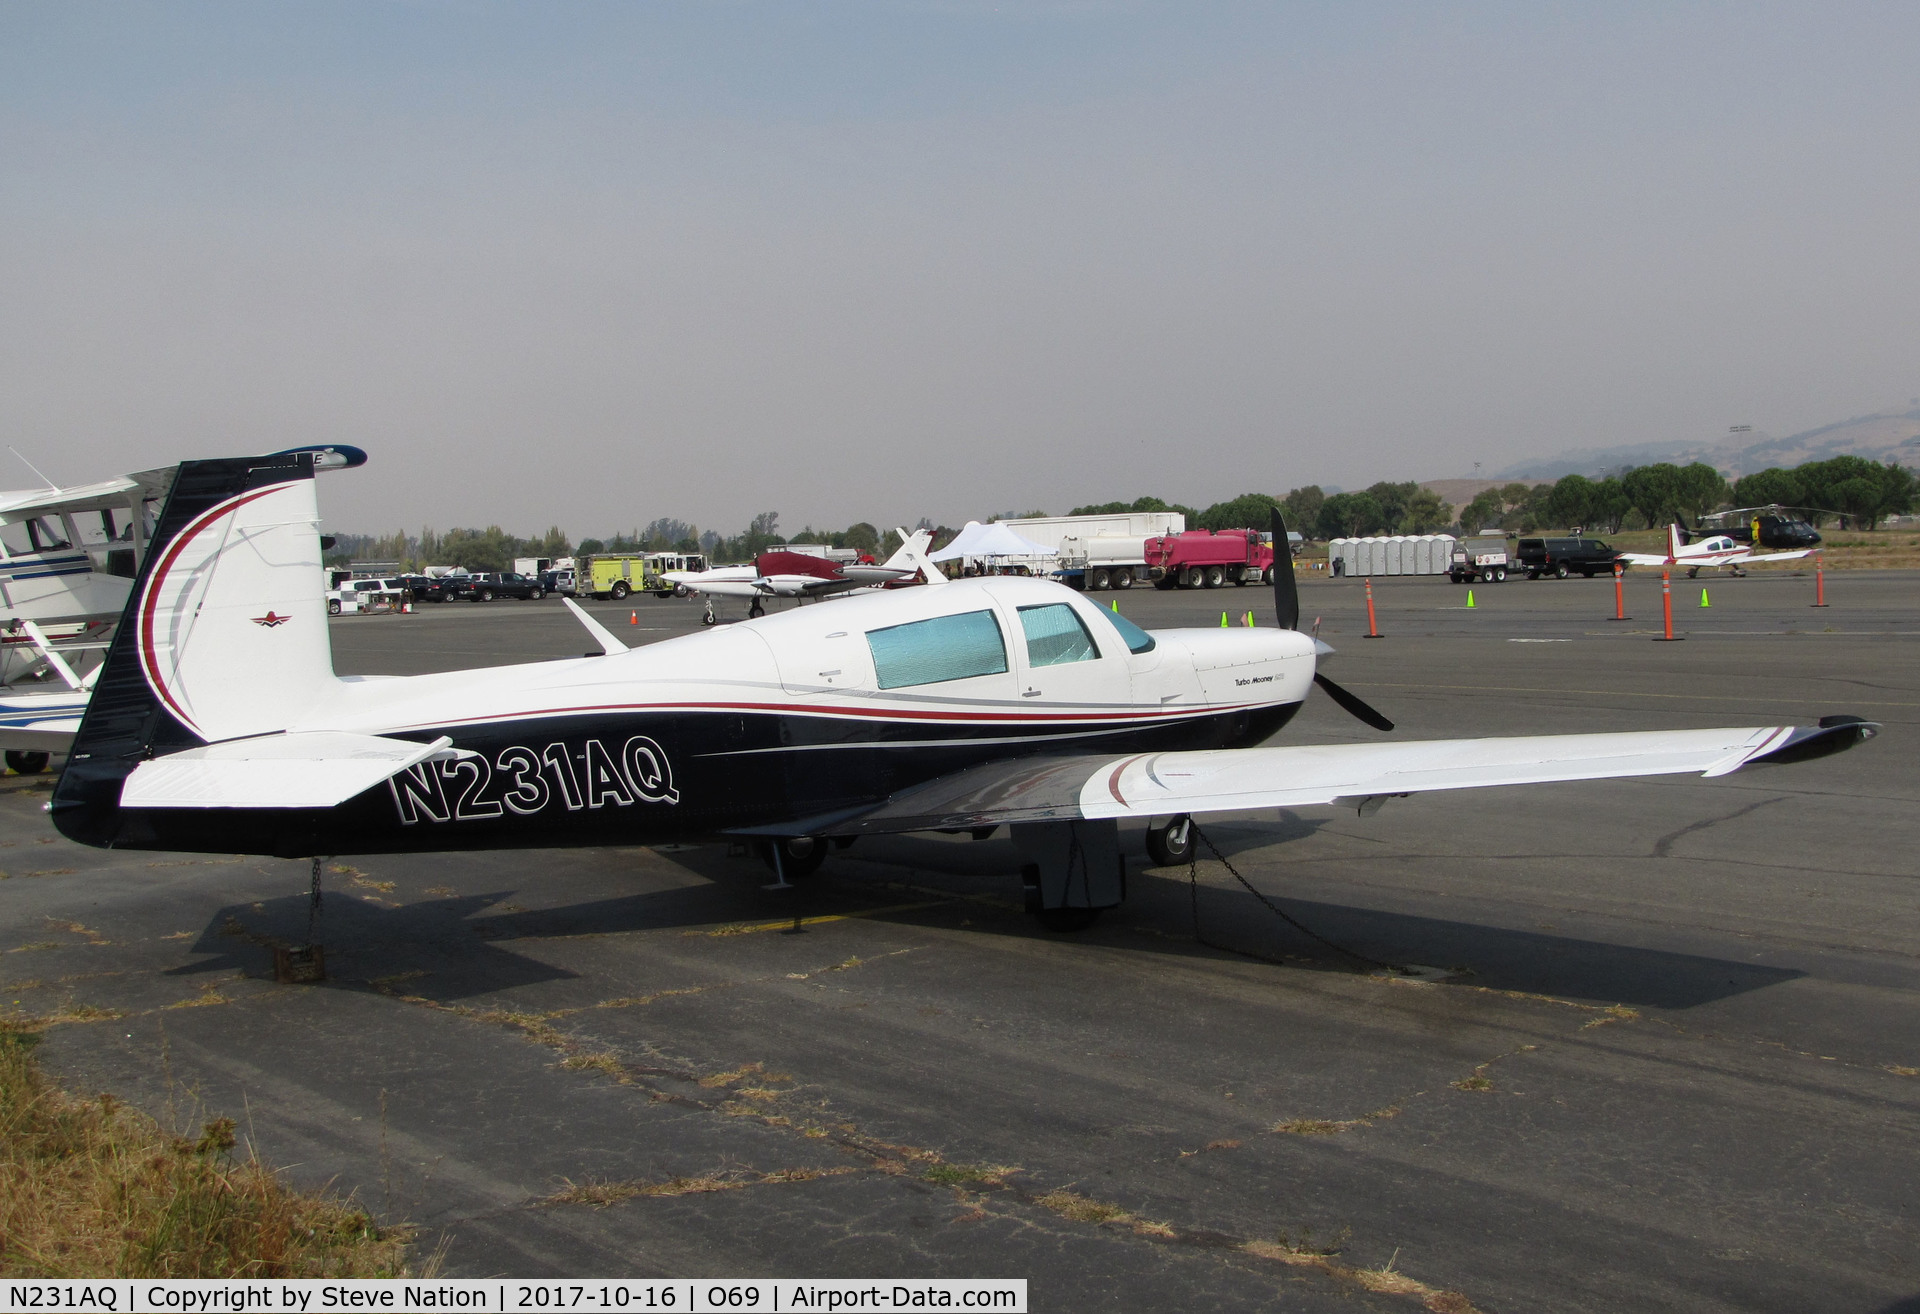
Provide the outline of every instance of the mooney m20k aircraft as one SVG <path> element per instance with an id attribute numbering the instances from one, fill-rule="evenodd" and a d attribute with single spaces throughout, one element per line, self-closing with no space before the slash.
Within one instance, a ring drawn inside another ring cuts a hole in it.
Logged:
<path id="1" fill-rule="evenodd" d="M 1696 577 L 1701 569 L 1729 568 L 1735 576 L 1746 574 L 1742 566 L 1758 562 L 1804 558 L 1817 549 L 1809 548 L 1783 552 L 1755 554 L 1752 544 L 1743 543 L 1723 534 L 1716 534 L 1697 542 L 1685 542 L 1685 533 L 1678 524 L 1669 524 L 1667 555 L 1623 553 L 1621 559 L 1626 564 L 1659 567 L 1686 567 L 1689 579 Z"/>
<path id="2" fill-rule="evenodd" d="M 1191 851 L 1191 814 L 1375 800 L 1420 791 L 1670 773 L 1725 774 L 1744 767 L 1817 758 L 1868 739 L 1877 728 L 1855 717 L 1827 717 L 1818 725 L 1257 748 L 1293 717 L 1315 684 L 1376 729 L 1392 724 L 1315 669 L 1328 647 L 1300 631 L 1291 570 L 1276 579 L 1280 628 L 1145 631 L 1055 582 L 1007 576 L 864 594 L 627 650 L 596 625 L 604 655 L 406 678 L 340 677 L 333 674 L 320 581 L 314 453 L 184 463 L 50 810 L 63 834 L 90 845 L 307 857 L 361 853 L 744 839 L 765 845 L 780 877 L 813 865 L 829 843 L 877 833 L 1010 827 L 1025 857 L 1030 904 L 1052 926 L 1084 925 L 1125 893 L 1117 820 L 1147 819 L 1149 850 L 1164 864 Z"/>

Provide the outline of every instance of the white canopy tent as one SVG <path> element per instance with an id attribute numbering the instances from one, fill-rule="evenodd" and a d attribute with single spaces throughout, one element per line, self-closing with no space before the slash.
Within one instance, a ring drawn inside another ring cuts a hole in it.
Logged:
<path id="1" fill-rule="evenodd" d="M 963 558 L 1016 557 L 1050 556 L 1051 550 L 1024 537 L 1000 522 L 985 524 L 970 520 L 949 545 L 931 555 L 930 560 L 937 562 Z"/>

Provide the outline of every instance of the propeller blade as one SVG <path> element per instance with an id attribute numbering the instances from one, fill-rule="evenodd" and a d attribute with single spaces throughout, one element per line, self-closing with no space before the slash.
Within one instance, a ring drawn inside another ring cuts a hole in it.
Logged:
<path id="1" fill-rule="evenodd" d="M 1271 525 L 1274 551 L 1273 578 L 1274 599 L 1280 628 L 1298 630 L 1300 605 L 1286 528 L 1279 507 L 1271 508 Z"/>
<path id="2" fill-rule="evenodd" d="M 1316 672 L 1313 681 L 1321 687 L 1336 704 L 1362 722 L 1380 731 L 1390 732 L 1395 729 L 1394 723 L 1349 691 L 1340 686 L 1323 674 Z"/>

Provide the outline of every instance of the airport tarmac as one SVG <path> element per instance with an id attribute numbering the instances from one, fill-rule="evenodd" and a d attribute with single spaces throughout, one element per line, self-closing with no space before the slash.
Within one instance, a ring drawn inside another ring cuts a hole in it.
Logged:
<path id="1" fill-rule="evenodd" d="M 1880 738 L 1834 759 L 1719 778 L 1605 782 L 1395 799 L 1370 818 L 1327 808 L 1214 822 L 1205 831 L 1283 921 L 1211 859 L 1190 871 L 1131 864 L 1131 901 L 1082 935 L 1047 935 L 1022 914 L 1012 844 L 941 836 L 863 840 L 794 892 L 764 891 L 765 869 L 716 846 L 357 858 L 332 865 L 318 925 L 332 979 L 320 987 L 273 984 L 271 945 L 307 938 L 306 863 L 85 849 L 55 837 L 41 812 L 47 779 L 7 777 L 0 798 L 0 1001 L 34 1016 L 62 1015 L 40 1052 L 75 1089 L 113 1091 L 179 1126 L 223 1112 L 293 1181 L 351 1191 L 383 1219 L 410 1221 L 456 1276 L 1026 1276 L 1034 1309 L 1920 1310 L 1920 881 L 1912 817 L 1920 796 L 1920 574 L 1830 574 L 1822 611 L 1809 573 L 1674 581 L 1677 644 L 1659 643 L 1658 578 L 1635 571 L 1626 584 L 1630 622 L 1614 622 L 1612 581 L 1513 581 L 1466 590 L 1436 578 L 1376 581 L 1381 640 L 1368 640 L 1360 581 L 1305 580 L 1303 613 L 1339 651 L 1323 668 L 1394 718 L 1404 738 L 1801 723 L 1848 711 L 1885 723 Z M 557 602 L 498 602 L 330 623 L 341 673 L 403 673 L 575 655 L 593 645 Z M 1149 628 L 1273 614 L 1265 589 L 1100 595 Z M 697 630 L 698 601 L 642 599 L 592 610 L 634 643 Z M 1318 697 L 1281 736 L 1297 744 L 1375 736 Z"/>

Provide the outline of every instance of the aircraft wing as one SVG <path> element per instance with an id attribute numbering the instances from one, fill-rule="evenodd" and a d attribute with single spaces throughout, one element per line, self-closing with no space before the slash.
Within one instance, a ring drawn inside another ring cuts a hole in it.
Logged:
<path id="1" fill-rule="evenodd" d="M 1618 559 L 1628 565 L 1651 566 L 1667 566 L 1685 564 L 1684 561 L 1675 561 L 1662 554 L 1630 553 L 1621 553 Z"/>
<path id="2" fill-rule="evenodd" d="M 1740 559 L 1740 564 L 1755 562 L 1804 558 L 1817 550 L 1810 548 L 1790 551 L 1756 555 L 1751 555 Z"/>
<path id="3" fill-rule="evenodd" d="M 879 807 L 808 819 L 789 828 L 764 827 L 766 833 L 846 836 L 919 830 L 970 828 L 1005 823 L 1158 816 L 1346 803 L 1368 810 L 1383 798 L 1427 791 L 1685 773 L 1716 776 L 1757 764 L 1798 762 L 1840 751 L 1875 735 L 1878 725 L 1853 718 L 1828 718 L 1819 728 L 1773 727 L 1253 748 L 1015 760 L 984 764 L 898 794 Z"/>
<path id="4" fill-rule="evenodd" d="M 453 749 L 445 737 L 426 744 L 377 736 L 327 731 L 276 734 L 216 743 L 140 762 L 122 785 L 121 808 L 331 808 L 420 763 L 446 758 L 475 756 L 469 750 Z"/>

